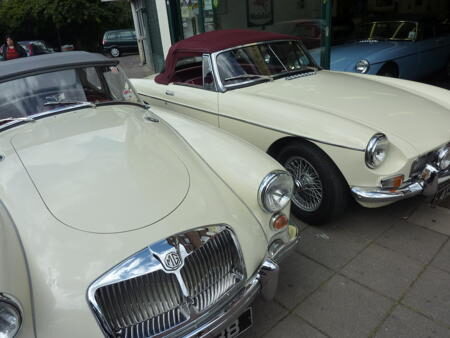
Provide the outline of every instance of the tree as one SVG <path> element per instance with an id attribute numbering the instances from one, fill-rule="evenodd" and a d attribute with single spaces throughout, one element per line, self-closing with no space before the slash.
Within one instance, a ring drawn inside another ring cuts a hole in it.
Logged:
<path id="1" fill-rule="evenodd" d="M 13 32 L 19 36 L 28 39 L 36 38 L 57 41 L 59 45 L 65 42 L 76 42 L 78 48 L 95 49 L 104 30 L 115 28 L 132 27 L 130 7 L 128 2 L 119 2 L 103 3 L 99 0 L 2 0 L 0 4 L 0 21 L 3 31 Z"/>

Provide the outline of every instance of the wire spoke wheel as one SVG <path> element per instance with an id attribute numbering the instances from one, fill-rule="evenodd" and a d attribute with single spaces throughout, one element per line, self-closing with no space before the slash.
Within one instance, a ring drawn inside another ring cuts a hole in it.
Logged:
<path id="1" fill-rule="evenodd" d="M 285 164 L 286 169 L 294 176 L 295 188 L 293 198 L 293 202 L 301 209 L 308 212 L 315 212 L 320 206 L 323 199 L 323 191 L 322 182 L 317 171 L 311 163 L 304 158 L 299 156 L 295 156 L 288 159 Z"/>

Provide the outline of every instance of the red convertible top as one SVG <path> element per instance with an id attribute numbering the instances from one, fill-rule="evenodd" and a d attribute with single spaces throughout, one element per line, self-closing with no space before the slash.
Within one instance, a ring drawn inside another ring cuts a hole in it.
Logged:
<path id="1" fill-rule="evenodd" d="M 212 53 L 229 48 L 231 48 L 255 42 L 271 41 L 276 40 L 300 40 L 298 37 L 275 33 L 252 30 L 218 30 L 200 34 L 178 42 L 171 46 L 167 55 L 165 64 L 165 68 L 155 79 L 156 83 L 165 84 L 170 83 L 175 71 L 175 67 L 178 60 L 184 58 L 199 56 L 204 53 Z"/>

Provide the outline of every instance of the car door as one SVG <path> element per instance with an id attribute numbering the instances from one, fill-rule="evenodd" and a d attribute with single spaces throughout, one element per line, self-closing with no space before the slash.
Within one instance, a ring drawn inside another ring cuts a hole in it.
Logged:
<path id="1" fill-rule="evenodd" d="M 130 51 L 131 47 L 132 40 L 132 36 L 131 31 L 121 31 L 119 34 L 119 38 L 121 50 L 124 51 Z"/>
<path id="2" fill-rule="evenodd" d="M 199 120 L 218 126 L 218 96 L 209 55 L 184 58 L 177 63 L 174 79 L 168 85 L 152 83 L 152 96 L 142 95 L 144 100 L 151 105 L 156 105 L 165 109 L 178 113 L 187 117 Z"/>
<path id="3" fill-rule="evenodd" d="M 443 57 L 443 49 L 436 34 L 435 27 L 432 23 L 423 23 L 419 32 L 419 37 L 420 39 L 416 42 L 419 54 L 419 64 L 417 70 L 419 76 L 424 77 L 429 75 L 441 69 L 445 65 Z"/>

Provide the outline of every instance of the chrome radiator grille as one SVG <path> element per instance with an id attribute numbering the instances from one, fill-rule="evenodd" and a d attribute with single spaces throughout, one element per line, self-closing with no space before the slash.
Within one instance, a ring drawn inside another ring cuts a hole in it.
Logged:
<path id="1" fill-rule="evenodd" d="M 232 231 L 227 226 L 211 226 L 176 235 L 155 243 L 124 261 L 94 282 L 89 288 L 88 297 L 92 309 L 105 334 L 111 337 L 140 337 L 163 336 L 190 324 L 189 322 L 201 316 L 207 309 L 223 299 L 225 294 L 234 289 L 238 290 L 245 278 L 245 269 L 239 246 Z"/>
<path id="2" fill-rule="evenodd" d="M 225 232 L 221 236 L 217 236 L 216 240 L 207 242 L 201 250 L 194 251 L 191 255 L 186 258 L 185 265 L 181 271 L 181 275 L 187 286 L 190 296 L 193 300 L 193 305 L 197 312 L 201 312 L 217 301 L 230 287 L 234 285 L 239 277 L 236 275 L 234 267 L 238 266 L 239 262 L 239 255 L 236 247 L 228 244 L 233 242 L 230 233 Z"/>
<path id="3" fill-rule="evenodd" d="M 124 337 L 145 337 L 152 336 L 164 331 L 168 327 L 173 327 L 187 320 L 180 308 L 182 301 L 180 288 L 174 274 L 166 274 L 160 270 L 155 271 L 155 272 L 114 284 L 103 287 L 97 290 L 95 297 L 113 331 Z"/>

